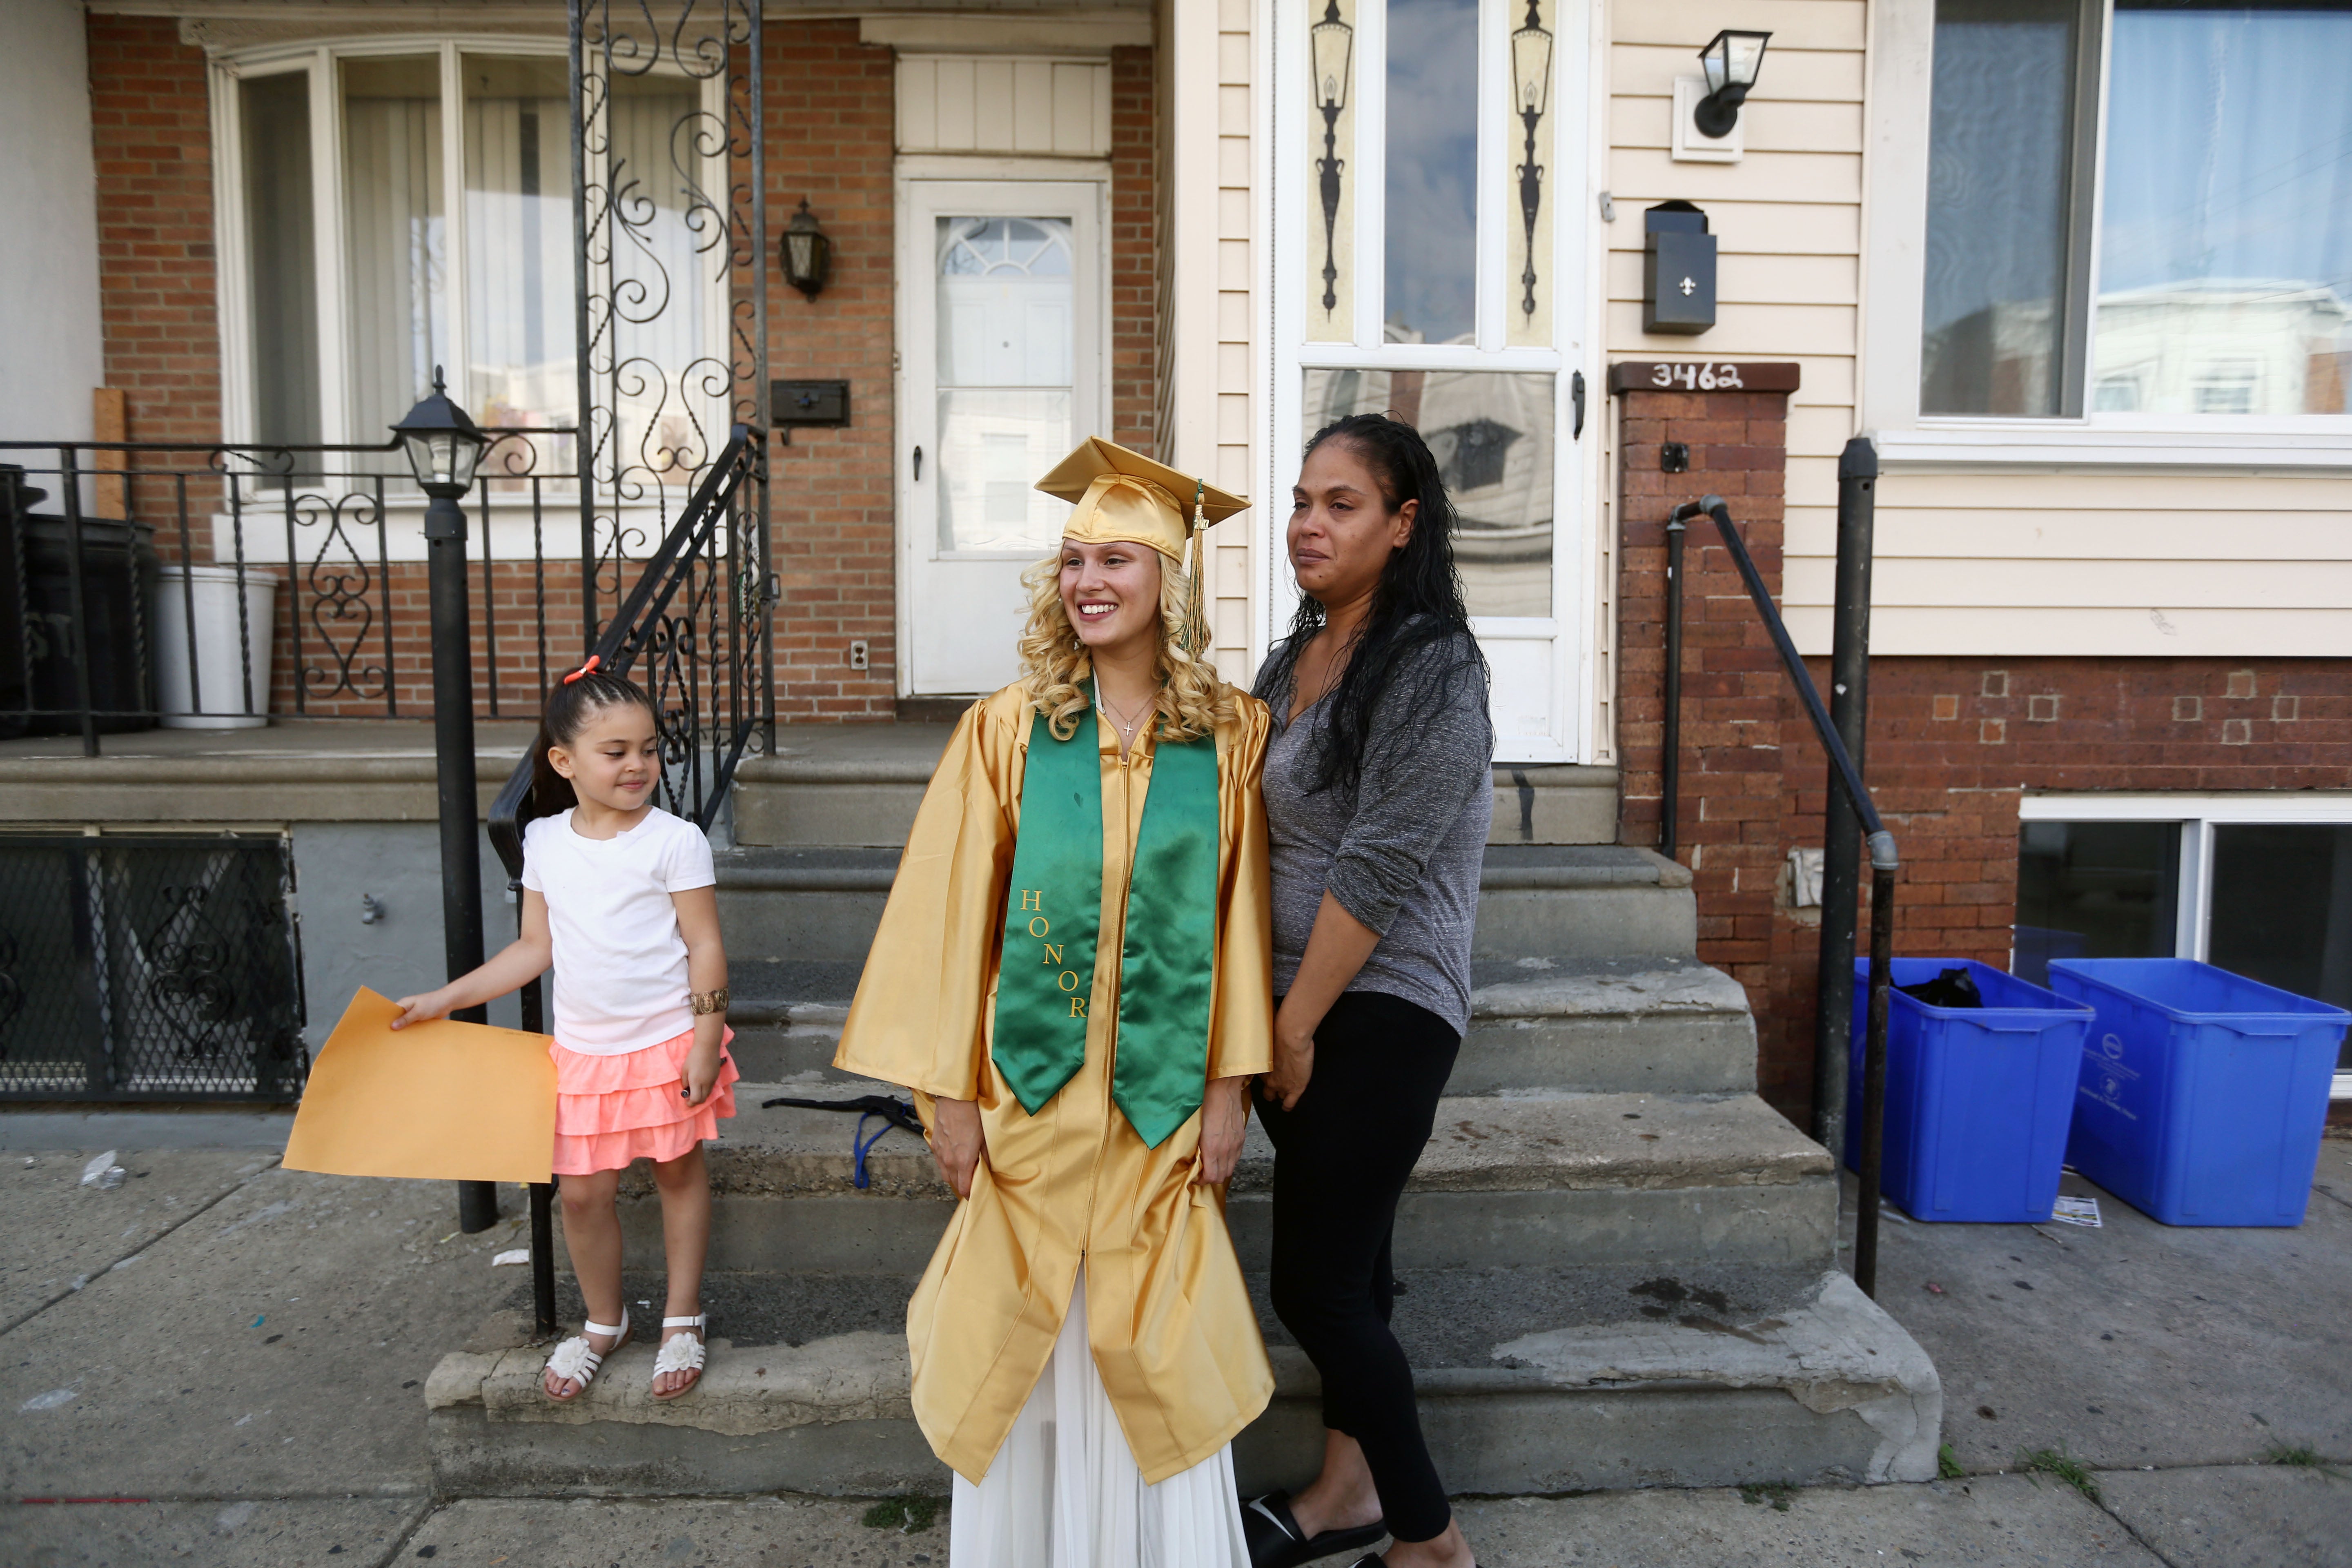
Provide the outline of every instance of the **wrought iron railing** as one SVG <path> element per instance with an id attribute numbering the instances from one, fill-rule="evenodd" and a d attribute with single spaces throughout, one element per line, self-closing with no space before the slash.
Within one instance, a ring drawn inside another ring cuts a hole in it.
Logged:
<path id="1" fill-rule="evenodd" d="M 1829 759 L 1832 793 L 1849 803 L 1866 842 L 1873 876 L 1868 1006 L 1856 1171 L 1859 1184 L 1853 1278 L 1864 1293 L 1875 1295 L 1891 952 L 1898 859 L 1895 838 L 1885 826 L 1862 777 L 1804 663 L 1723 498 L 1711 495 L 1675 507 L 1668 521 L 1661 850 L 1674 855 L 1680 782 L 1680 718 L 1685 532 L 1690 521 L 1703 513 L 1711 518 Z M 1832 1160 L 1842 1167 L 1844 1156 L 1842 1116 L 1830 1141 Z M 1838 912 L 1823 909 L 1825 932 Z"/>
<path id="2" fill-rule="evenodd" d="M 420 520 L 424 502 L 393 447 L 7 442 L 0 451 L 0 734 L 79 734 L 86 754 L 98 754 L 101 735 L 167 723 L 209 728 L 259 721 L 270 715 L 394 718 L 429 713 L 431 670 Z M 635 508 L 579 505 L 578 474 L 542 470 L 541 451 L 574 440 L 571 431 L 504 430 L 494 433 L 469 498 L 477 559 L 478 710 L 491 717 L 533 714 L 554 665 L 599 635 L 603 611 L 625 591 L 646 529 Z"/>

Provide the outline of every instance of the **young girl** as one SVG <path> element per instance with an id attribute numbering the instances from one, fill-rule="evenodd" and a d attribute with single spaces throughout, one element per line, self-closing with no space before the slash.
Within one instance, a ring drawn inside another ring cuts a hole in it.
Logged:
<path id="1" fill-rule="evenodd" d="M 650 1159 L 661 1200 L 668 1287 L 652 1394 L 669 1401 L 695 1387 L 706 1361 L 699 1288 L 711 1207 L 702 1141 L 717 1135 L 717 1118 L 733 1116 L 736 1068 L 726 1049 L 727 967 L 719 933 L 711 850 L 700 829 L 651 804 L 661 762 L 655 712 L 644 690 L 591 660 L 550 692 L 534 752 L 536 818 L 526 826 L 521 937 L 479 968 L 431 993 L 403 998 L 395 1028 L 488 1002 L 553 967 L 557 1110 L 552 1169 L 561 1180 L 566 1245 L 588 1309 L 583 1334 L 565 1340 L 550 1357 L 541 1381 L 547 1398 L 566 1403 L 583 1392 L 606 1355 L 630 1341 L 615 1196 L 620 1173 L 639 1157 Z"/>

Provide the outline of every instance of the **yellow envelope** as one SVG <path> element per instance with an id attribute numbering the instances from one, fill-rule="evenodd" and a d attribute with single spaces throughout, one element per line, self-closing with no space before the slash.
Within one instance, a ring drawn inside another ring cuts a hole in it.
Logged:
<path id="1" fill-rule="evenodd" d="M 541 1183 L 550 1181 L 556 1100 L 555 1075 L 546 1036 L 440 1019 L 392 1031 L 399 1009 L 392 1000 L 362 987 L 320 1050 L 310 1070 L 282 1163 L 286 1169 L 363 1176 Z"/>

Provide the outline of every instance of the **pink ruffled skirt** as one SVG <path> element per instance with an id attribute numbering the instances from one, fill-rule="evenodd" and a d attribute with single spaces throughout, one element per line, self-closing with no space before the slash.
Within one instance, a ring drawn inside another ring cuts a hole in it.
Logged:
<path id="1" fill-rule="evenodd" d="M 582 1175 L 623 1169 L 640 1157 L 664 1163 L 680 1157 L 702 1141 L 718 1136 L 717 1120 L 736 1115 L 732 1086 L 740 1076 L 725 1045 L 734 1037 L 731 1030 L 724 1032 L 718 1083 L 700 1107 L 690 1107 L 680 1092 L 685 1063 L 695 1040 L 691 1030 L 659 1044 L 620 1055 L 584 1055 L 551 1041 L 550 1055 L 556 1068 L 557 1105 L 552 1169 L 557 1175 Z"/>

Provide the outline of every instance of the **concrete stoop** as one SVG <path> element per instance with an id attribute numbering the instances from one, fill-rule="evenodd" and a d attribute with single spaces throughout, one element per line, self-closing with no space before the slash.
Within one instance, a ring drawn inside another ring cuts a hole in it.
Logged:
<path id="1" fill-rule="evenodd" d="M 1739 1094 L 1754 1085 L 1755 1032 L 1743 987 L 1723 973 L 1687 958 L 1643 956 L 1486 960 L 1474 963 L 1473 1018 L 1447 1087 L 1457 1097 L 1537 1090 Z M 770 1080 L 836 1079 L 810 1092 L 818 1099 L 836 1094 L 851 1080 L 830 1067 L 858 973 L 853 963 L 803 962 L 735 964 L 730 1022 L 738 1033 L 733 1053 L 746 1077 Z"/>
<path id="2" fill-rule="evenodd" d="M 1832 1248 L 1838 1193 L 1828 1154 L 1752 1094 L 1714 1097 L 1546 1092 L 1447 1098 L 1398 1212 L 1395 1253 L 1399 1268 L 1502 1268 L 1551 1257 L 1589 1264 L 1670 1264 L 1688 1258 L 1763 1266 L 1825 1265 Z M 760 1108 L 778 1089 L 816 1099 L 887 1088 L 856 1079 L 833 1083 L 736 1087 L 739 1115 L 709 1158 L 715 1204 L 709 1268 L 758 1273 L 919 1274 L 942 1235 L 952 1203 L 924 1145 L 909 1133 L 887 1132 L 866 1156 L 866 1188 L 855 1185 L 851 1117 L 817 1110 Z M 1273 1148 L 1255 1121 L 1229 1190 L 1228 1218 L 1245 1266 L 1268 1246 Z M 623 1182 L 622 1223 L 630 1256 L 651 1262 L 660 1257 L 658 1202 L 642 1171 Z"/>
<path id="3" fill-rule="evenodd" d="M 899 723 L 886 725 L 794 725 L 781 731 L 775 754 L 745 759 L 738 767 L 732 804 L 736 839 L 740 844 L 785 847 L 902 845 L 953 726 L 942 723 Z M 1614 767 L 1523 763 L 1493 769 L 1494 805 L 1490 842 L 1497 844 L 1611 844 L 1616 837 L 1619 776 Z"/>
<path id="4" fill-rule="evenodd" d="M 1418 1367 L 1423 1418 L 1439 1469 L 1457 1491 L 1512 1495 L 1639 1486 L 1927 1479 L 1934 1476 L 1942 1394 L 1932 1365 L 1913 1340 L 1839 1272 L 1816 1276 L 1777 1304 L 1718 1318 L 1695 1299 L 1653 1309 L 1660 1317 L 1569 1324 L 1495 1343 L 1484 1363 Z M 715 1338 L 710 1368 L 695 1394 L 667 1405 L 649 1396 L 653 1346 L 636 1343 L 608 1359 L 597 1382 L 572 1405 L 551 1405 L 538 1391 L 542 1348 L 446 1355 L 425 1384 L 436 1487 L 466 1494 L 572 1495 L 786 1491 L 842 1495 L 946 1490 L 947 1478 L 912 1422 L 905 1340 L 896 1333 L 865 1331 L 787 1345 L 740 1346 Z M 1320 1454 L 1319 1392 L 1313 1369 L 1293 1346 L 1275 1345 L 1276 1402 L 1235 1443 L 1244 1490 L 1300 1480 Z"/>
<path id="5" fill-rule="evenodd" d="M 1573 841 L 1576 815 L 1614 790 L 1596 770 L 1526 770 L 1498 781 L 1497 832 L 1486 855 L 1474 954 L 1472 1023 L 1395 1224 L 1395 1329 L 1416 1371 L 1424 1423 L 1442 1473 L 1457 1491 L 1511 1495 L 1659 1485 L 1923 1479 L 1934 1475 L 1941 1396 L 1932 1364 L 1905 1332 L 1834 1270 L 1838 1188 L 1831 1157 L 1755 1095 L 1755 1026 L 1740 985 L 1696 960 L 1696 912 L 1687 869 L 1643 849 Z M 946 1489 L 908 1409 L 903 1307 L 947 1225 L 952 1202 L 919 1138 L 886 1131 L 856 1180 L 852 1116 L 761 1104 L 778 1094 L 828 1100 L 898 1091 L 829 1066 L 918 797 L 944 732 L 898 726 L 888 754 L 823 747 L 749 765 L 736 802 L 738 847 L 719 857 L 719 896 L 734 963 L 738 1115 L 710 1155 L 715 1209 L 705 1298 L 719 1336 L 702 1388 L 674 1405 L 650 1400 L 651 1344 L 621 1352 L 576 1405 L 553 1406 L 537 1390 L 543 1348 L 449 1356 L 427 1384 L 436 1480 L 454 1492 L 568 1494 L 782 1490 L 854 1495 Z M 1235 1444 L 1244 1488 L 1302 1482 L 1320 1456 L 1319 1388 L 1267 1305 L 1273 1149 L 1255 1123 L 1227 1194 L 1227 1215 L 1277 1372 L 1274 1405 Z M 630 1294 L 654 1298 L 661 1255 L 658 1204 L 643 1172 L 621 1187 Z"/>
<path id="6" fill-rule="evenodd" d="M 1511 961 L 1534 953 L 1554 962 L 1643 953 L 1689 961 L 1696 952 L 1696 914 L 1688 869 L 1647 849 L 1619 845 L 1489 845 L 1484 858 L 1473 952 L 1482 960 Z M 730 952 L 741 959 L 766 953 L 792 955 L 786 970 L 845 964 L 851 985 L 872 944 L 902 850 L 895 847 L 738 847 L 715 856 L 718 900 Z"/>

